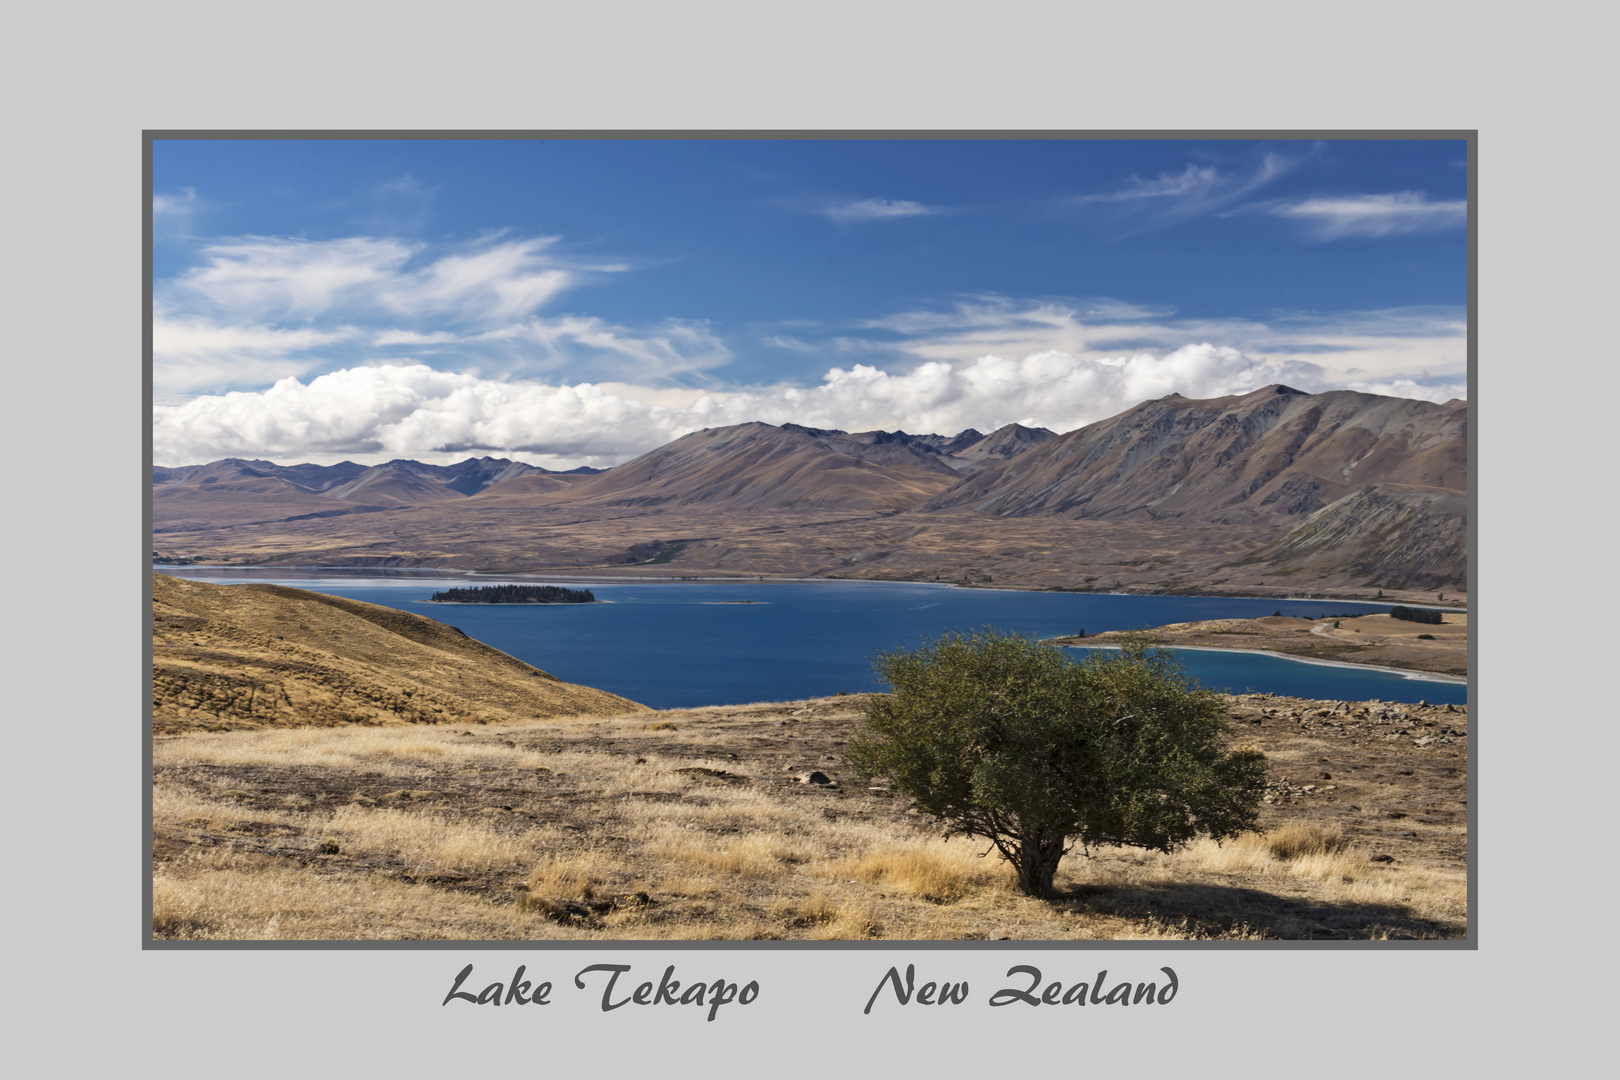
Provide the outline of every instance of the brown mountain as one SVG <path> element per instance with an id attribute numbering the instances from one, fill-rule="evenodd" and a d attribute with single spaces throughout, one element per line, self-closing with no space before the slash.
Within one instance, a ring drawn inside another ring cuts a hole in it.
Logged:
<path id="1" fill-rule="evenodd" d="M 1423 489 L 1461 493 L 1466 490 L 1466 410 L 1460 401 L 1445 405 L 1345 391 L 1309 395 L 1281 385 L 1243 395 L 1197 401 L 1171 394 L 1054 439 L 967 479 L 923 505 L 922 511 L 968 510 L 997 517 L 1059 516 L 1072 519 L 1157 520 L 1185 517 L 1230 524 L 1257 524 L 1296 520 L 1368 485 L 1396 484 Z"/>
<path id="2" fill-rule="evenodd" d="M 888 512 L 907 509 L 952 486 L 958 475 L 934 452 L 874 432 L 858 436 L 789 424 L 778 427 L 761 422 L 697 431 L 599 475 L 576 483 L 567 495 L 570 503 L 643 508 L 700 507 L 731 510 L 804 509 Z"/>
<path id="3" fill-rule="evenodd" d="M 155 545 L 167 558 L 370 566 L 432 566 L 505 571 L 611 569 L 616 573 L 682 574 L 819 575 L 1128 591 L 1318 592 L 1371 597 L 1376 588 L 1453 594 L 1466 588 L 1467 407 L 1342 391 L 1313 395 L 1277 386 L 1209 401 L 1169 396 L 1064 435 L 1010 425 L 987 436 L 971 430 L 952 436 L 840 431 L 755 423 L 695 432 L 604 473 L 557 475 L 484 458 L 443 467 L 398 462 L 376 474 L 415 488 L 417 501 L 365 506 L 385 493 L 382 480 L 357 485 L 357 473 L 300 504 L 286 466 L 240 461 L 154 472 Z"/>
<path id="4" fill-rule="evenodd" d="M 1385 588 L 1464 591 L 1467 587 L 1467 498 L 1452 492 L 1370 485 L 1311 514 L 1283 536 L 1245 557 L 1236 566 L 1269 565 L 1297 574 L 1375 583 Z"/>
<path id="5" fill-rule="evenodd" d="M 370 468 L 354 479 L 325 493 L 326 498 L 368 505 L 412 505 L 443 500 L 457 500 L 467 498 L 462 492 L 455 490 L 438 478 L 427 475 L 413 467 L 414 462 L 394 461 Z"/>
<path id="6" fill-rule="evenodd" d="M 271 520 L 332 509 L 332 503 L 318 490 L 294 482 L 284 476 L 238 459 L 230 459 L 179 469 L 154 469 L 153 512 L 158 528 Z"/>
<path id="7" fill-rule="evenodd" d="M 976 471 L 994 463 L 1007 460 L 1057 437 L 1057 433 L 1044 428 L 1031 428 L 1017 424 L 1008 424 L 981 438 L 949 448 L 956 467 L 965 471 Z"/>
<path id="8" fill-rule="evenodd" d="M 491 492 L 505 495 L 565 490 L 575 479 L 601 471 L 585 467 L 560 474 L 520 462 L 484 457 L 441 467 L 402 459 L 371 467 L 346 462 L 331 466 L 304 464 L 285 466 L 262 460 L 227 459 L 203 465 L 152 468 L 154 532 L 161 534 L 219 525 L 239 525 L 342 516 L 346 514 L 461 500 Z"/>
<path id="9" fill-rule="evenodd" d="M 216 585 L 153 574 L 154 724 L 159 733 L 220 724 L 230 728 L 278 725 L 432 722 L 474 722 L 584 715 L 617 715 L 645 711 L 645 707 L 606 692 L 567 683 L 431 619 L 367 603 L 273 585 Z"/>

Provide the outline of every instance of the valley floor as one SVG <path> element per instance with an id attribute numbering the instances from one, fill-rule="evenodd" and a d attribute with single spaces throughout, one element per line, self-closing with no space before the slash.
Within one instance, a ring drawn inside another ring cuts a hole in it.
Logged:
<path id="1" fill-rule="evenodd" d="M 888 939 L 1371 939 L 1462 938 L 1467 924 L 1467 712 L 1245 695 L 1231 699 L 1236 741 L 1261 748 L 1274 764 L 1260 833 L 1167 855 L 1122 848 L 1070 854 L 1060 869 L 1056 902 L 1030 900 L 1013 890 L 1011 871 L 973 840 L 943 841 L 934 822 L 908 812 L 908 800 L 859 781 L 841 768 L 841 751 L 859 723 L 858 697 L 517 723 L 270 728 L 157 736 L 153 751 L 153 936 L 162 939 Z M 837 784 L 800 782 L 817 769 Z"/>

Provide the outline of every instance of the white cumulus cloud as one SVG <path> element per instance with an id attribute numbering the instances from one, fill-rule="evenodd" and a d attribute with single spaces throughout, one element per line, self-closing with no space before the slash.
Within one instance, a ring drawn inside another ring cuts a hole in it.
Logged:
<path id="1" fill-rule="evenodd" d="M 471 455 L 509 456 L 550 467 L 616 464 L 699 428 L 758 421 L 844 429 L 952 433 L 971 427 L 987 432 L 1011 422 L 1067 431 L 1173 392 L 1197 399 L 1242 393 L 1279 381 L 1310 392 L 1334 388 L 1313 365 L 1259 361 L 1232 347 L 1198 343 L 1163 353 L 1139 352 L 1087 359 L 1051 349 L 1015 359 L 989 354 L 961 364 L 934 360 L 896 374 L 868 365 L 830 369 L 815 387 L 774 386 L 692 397 L 633 385 L 597 384 L 558 385 L 442 372 L 420 364 L 389 364 L 340 370 L 311 379 L 284 378 L 267 390 L 209 395 L 154 410 L 154 461 L 173 466 L 232 456 L 264 457 L 279 461 L 410 458 L 453 461 Z M 1443 401 L 1463 394 L 1456 386 L 1425 386 L 1408 380 L 1362 384 L 1358 389 Z"/>

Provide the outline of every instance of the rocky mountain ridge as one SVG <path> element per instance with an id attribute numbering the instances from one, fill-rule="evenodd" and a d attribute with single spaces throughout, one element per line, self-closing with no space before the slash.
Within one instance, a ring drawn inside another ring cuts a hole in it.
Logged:
<path id="1" fill-rule="evenodd" d="M 534 570 L 657 564 L 673 571 L 878 577 L 1114 590 L 1321 587 L 1467 590 L 1467 407 L 1345 391 L 1311 394 L 1271 385 L 1249 393 L 1203 401 L 1168 395 L 1063 435 L 1010 424 L 989 435 L 842 431 L 757 422 L 696 431 L 607 471 L 556 473 L 501 459 L 470 459 L 450 467 L 398 461 L 376 466 L 282 466 L 234 459 L 181 469 L 154 469 L 154 547 L 190 558 Z"/>

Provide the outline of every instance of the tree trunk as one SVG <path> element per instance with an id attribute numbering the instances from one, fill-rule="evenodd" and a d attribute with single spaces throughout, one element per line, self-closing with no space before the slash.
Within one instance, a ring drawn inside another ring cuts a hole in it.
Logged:
<path id="1" fill-rule="evenodd" d="M 1063 853 L 1063 844 L 1061 838 L 1055 841 L 1043 841 L 1033 837 L 1025 837 L 1020 840 L 1016 865 L 1019 887 L 1024 894 L 1043 899 L 1051 899 L 1055 894 L 1053 882 L 1056 870 Z"/>

